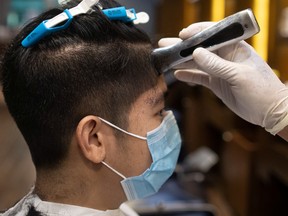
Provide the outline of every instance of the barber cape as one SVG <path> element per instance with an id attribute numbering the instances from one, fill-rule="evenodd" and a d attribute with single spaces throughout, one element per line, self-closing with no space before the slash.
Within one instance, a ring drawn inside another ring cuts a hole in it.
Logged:
<path id="1" fill-rule="evenodd" d="M 14 206 L 3 213 L 0 213 L 0 216 L 27 216 L 27 214 L 31 206 L 32 206 L 44 216 L 99 216 L 124 216 L 124 215 L 119 209 L 115 210 L 111 210 L 103 211 L 77 206 L 57 203 L 42 201 L 37 195 L 30 192 L 23 198 Z"/>

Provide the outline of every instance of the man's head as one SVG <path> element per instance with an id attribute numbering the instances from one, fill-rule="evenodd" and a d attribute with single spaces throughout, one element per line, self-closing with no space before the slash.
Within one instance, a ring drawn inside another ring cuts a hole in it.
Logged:
<path id="1" fill-rule="evenodd" d="M 21 47 L 21 41 L 42 21 L 53 17 L 64 11 L 59 9 L 53 9 L 39 16 L 32 22 L 23 28 L 8 49 L 4 57 L 2 68 L 3 72 L 2 77 L 3 90 L 6 102 L 10 111 L 29 146 L 36 168 L 52 168 L 58 166 L 67 156 L 71 140 L 81 119 L 88 115 L 99 116 L 123 128 L 129 128 L 129 115 L 136 100 L 145 92 L 154 88 L 159 80 L 150 59 L 151 45 L 149 38 L 142 32 L 130 24 L 126 24 L 120 21 L 110 21 L 96 6 L 93 13 L 74 17 L 68 29 L 55 33 L 45 38 L 32 47 L 27 48 Z M 99 1 L 104 8 L 119 6 L 113 0 Z M 72 1 L 62 9 L 74 7 L 80 1 Z"/>

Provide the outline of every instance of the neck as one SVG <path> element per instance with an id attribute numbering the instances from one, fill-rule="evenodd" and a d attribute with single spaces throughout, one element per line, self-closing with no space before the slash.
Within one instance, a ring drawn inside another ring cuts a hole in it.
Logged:
<path id="1" fill-rule="evenodd" d="M 116 209 L 119 207 L 122 202 L 126 201 L 126 198 L 120 183 L 121 178 L 112 172 L 100 163 L 96 169 L 95 165 L 87 164 L 84 166 L 80 166 L 72 163 L 69 167 L 63 167 L 60 169 L 46 170 L 37 170 L 37 179 L 35 187 L 35 193 L 44 201 L 74 205 L 79 206 L 101 210 Z"/>

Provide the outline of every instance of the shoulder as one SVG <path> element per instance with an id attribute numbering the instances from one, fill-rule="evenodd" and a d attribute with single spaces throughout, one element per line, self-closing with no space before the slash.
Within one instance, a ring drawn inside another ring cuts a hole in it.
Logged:
<path id="1" fill-rule="evenodd" d="M 32 193 L 32 190 L 26 195 L 12 207 L 8 209 L 8 210 L 3 213 L 0 213 L 0 216 L 26 216 L 29 210 L 29 209 L 33 204 L 37 198 L 37 196 Z"/>

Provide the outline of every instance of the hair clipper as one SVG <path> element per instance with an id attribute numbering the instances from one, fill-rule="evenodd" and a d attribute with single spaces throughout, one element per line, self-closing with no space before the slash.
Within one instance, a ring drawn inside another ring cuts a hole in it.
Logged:
<path id="1" fill-rule="evenodd" d="M 195 49 L 199 47 L 207 48 L 208 50 L 213 51 L 217 49 L 226 45 L 232 44 L 248 38 L 259 32 L 260 30 L 259 26 L 253 13 L 251 9 L 247 9 L 229 16 L 198 33 L 187 39 L 174 45 L 166 47 L 154 49 L 152 53 L 152 58 L 154 62 L 156 68 L 159 73 L 165 73 L 177 65 L 192 59 L 192 54 Z"/>

